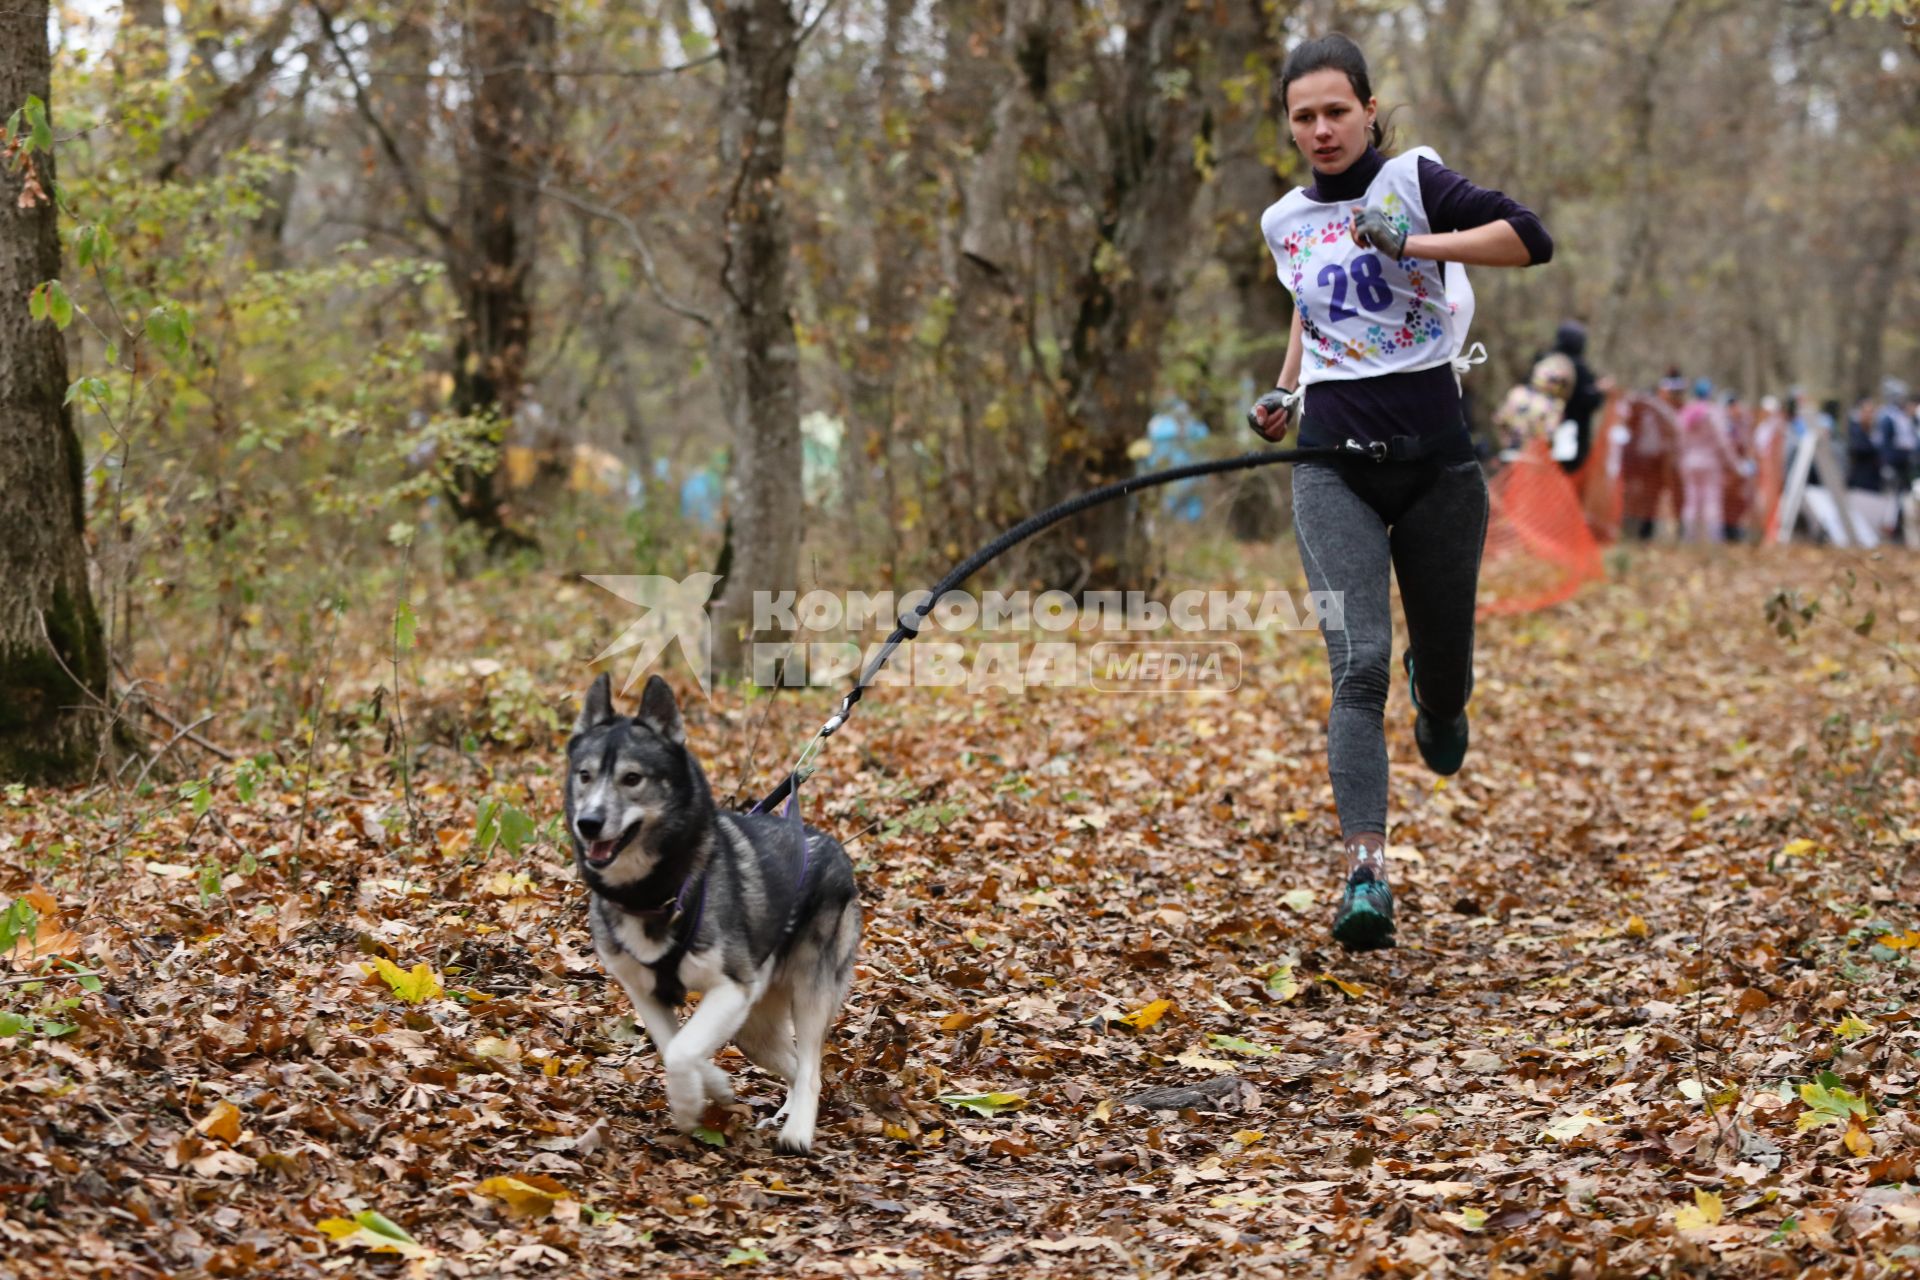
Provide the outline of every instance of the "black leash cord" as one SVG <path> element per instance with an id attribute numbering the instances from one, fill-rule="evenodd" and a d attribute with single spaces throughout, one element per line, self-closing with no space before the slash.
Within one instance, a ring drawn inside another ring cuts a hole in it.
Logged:
<path id="1" fill-rule="evenodd" d="M 908 617 L 902 618 L 885 643 L 863 670 L 850 691 L 817 736 L 828 738 L 844 724 L 864 691 L 902 643 L 916 636 L 923 621 L 942 598 L 994 559 L 1055 524 L 1091 508 L 1144 490 L 1192 478 L 1277 464 L 1376 457 L 1357 444 L 1260 451 L 1138 475 L 1084 493 L 1038 513 L 1005 532 L 948 572 Z M 750 812 L 769 812 L 790 794 L 797 779 L 792 771 Z"/>

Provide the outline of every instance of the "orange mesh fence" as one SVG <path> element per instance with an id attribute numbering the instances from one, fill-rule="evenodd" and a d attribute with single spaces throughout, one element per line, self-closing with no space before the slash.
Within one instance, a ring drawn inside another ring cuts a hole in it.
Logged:
<path id="1" fill-rule="evenodd" d="M 1579 497 L 1589 528 L 1598 543 L 1609 544 L 1619 539 L 1622 516 L 1622 497 L 1620 485 L 1620 449 L 1613 437 L 1622 410 L 1622 397 L 1610 394 L 1599 416 L 1586 458 L 1570 479 Z"/>
<path id="2" fill-rule="evenodd" d="M 1494 476 L 1489 486 L 1490 506 L 1478 606 L 1479 616 L 1514 614 L 1547 607 L 1570 598 L 1581 586 L 1604 575 L 1600 546 L 1590 528 L 1583 500 L 1572 479 L 1551 459 L 1548 442 L 1540 438 L 1528 443 L 1520 456 Z"/>
<path id="3" fill-rule="evenodd" d="M 1783 424 L 1777 424 L 1768 438 L 1760 442 L 1758 449 L 1757 493 L 1760 506 L 1759 525 L 1763 542 L 1772 543 L 1777 539 L 1785 476 L 1786 434 Z"/>

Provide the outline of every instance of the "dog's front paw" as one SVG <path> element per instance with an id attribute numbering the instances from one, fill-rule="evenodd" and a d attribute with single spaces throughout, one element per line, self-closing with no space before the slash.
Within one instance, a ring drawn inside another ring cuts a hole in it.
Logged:
<path id="1" fill-rule="evenodd" d="M 775 1140 L 775 1148 L 780 1154 L 805 1156 L 810 1154 L 812 1145 L 812 1136 L 810 1132 L 804 1135 L 783 1131 Z"/>
<path id="2" fill-rule="evenodd" d="M 728 1073 L 715 1062 L 701 1063 L 701 1076 L 707 1098 L 715 1104 L 725 1105 L 733 1101 L 734 1095 Z"/>
<path id="3" fill-rule="evenodd" d="M 666 1081 L 666 1089 L 669 1112 L 674 1125 L 683 1132 L 691 1132 L 700 1127 L 707 1103 L 706 1087 L 700 1072 L 695 1069 L 682 1071 L 669 1071 Z"/>

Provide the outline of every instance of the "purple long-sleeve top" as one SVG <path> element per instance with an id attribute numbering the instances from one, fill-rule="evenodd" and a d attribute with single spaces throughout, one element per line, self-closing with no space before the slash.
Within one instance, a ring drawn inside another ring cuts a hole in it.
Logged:
<path id="1" fill-rule="evenodd" d="M 1339 445 L 1349 439 L 1365 442 L 1412 435 L 1431 441 L 1432 455 L 1442 461 L 1472 461 L 1475 456 L 1455 374 L 1449 364 L 1423 370 L 1312 384 L 1308 387 L 1300 434 L 1301 445 Z M 1422 157 L 1417 164 L 1423 202 L 1432 233 L 1469 230 L 1503 219 L 1511 224 L 1528 251 L 1531 266 L 1550 261 L 1554 243 L 1538 216 L 1502 192 L 1480 187 L 1442 165 Z M 1386 158 L 1372 147 L 1341 174 L 1316 173 L 1306 197 L 1319 203 L 1349 203 L 1363 198 Z"/>

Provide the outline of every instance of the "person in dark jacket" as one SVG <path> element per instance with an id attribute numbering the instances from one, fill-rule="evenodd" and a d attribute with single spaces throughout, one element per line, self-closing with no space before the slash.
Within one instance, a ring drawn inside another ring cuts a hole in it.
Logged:
<path id="1" fill-rule="evenodd" d="M 1593 418 L 1604 402 L 1609 386 L 1608 381 L 1598 377 L 1583 358 L 1589 336 L 1585 327 L 1579 320 L 1569 319 L 1562 322 L 1557 331 L 1552 351 L 1566 355 L 1574 365 L 1574 382 L 1564 410 L 1564 420 L 1573 424 L 1576 431 L 1576 447 L 1572 457 L 1558 457 L 1560 467 L 1569 474 L 1577 472 L 1584 463 L 1591 449 Z"/>

